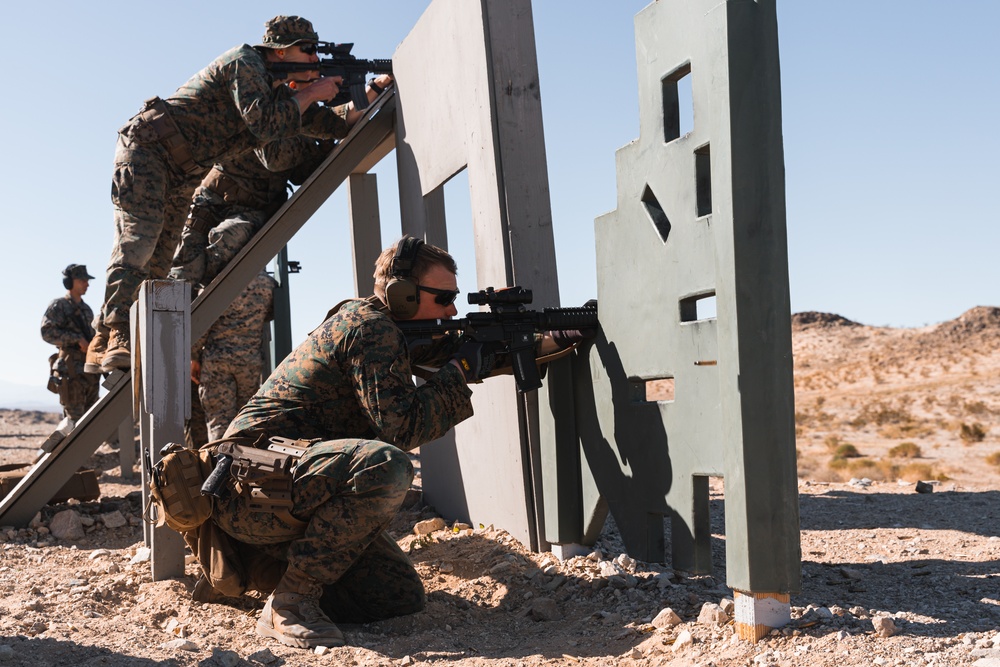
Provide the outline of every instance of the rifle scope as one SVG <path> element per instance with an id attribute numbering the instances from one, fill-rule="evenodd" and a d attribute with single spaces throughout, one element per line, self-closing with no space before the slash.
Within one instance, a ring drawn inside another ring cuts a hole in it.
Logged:
<path id="1" fill-rule="evenodd" d="M 497 306 L 530 304 L 533 298 L 532 291 L 522 287 L 515 286 L 496 290 L 492 287 L 489 287 L 476 293 L 468 293 L 468 302 L 473 305 L 482 305 Z"/>

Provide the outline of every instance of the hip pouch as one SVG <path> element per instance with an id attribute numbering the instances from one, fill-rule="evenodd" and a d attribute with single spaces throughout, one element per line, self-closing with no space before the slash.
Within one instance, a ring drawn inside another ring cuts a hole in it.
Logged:
<path id="1" fill-rule="evenodd" d="M 196 450 L 179 443 L 169 443 L 161 451 L 161 459 L 153 466 L 149 466 L 149 498 L 143 514 L 145 520 L 158 527 L 165 524 L 172 529 L 181 533 L 196 530 L 211 516 L 213 509 L 213 498 L 201 494 L 201 488 L 213 469 L 212 451 L 217 443 L 209 443 Z"/>

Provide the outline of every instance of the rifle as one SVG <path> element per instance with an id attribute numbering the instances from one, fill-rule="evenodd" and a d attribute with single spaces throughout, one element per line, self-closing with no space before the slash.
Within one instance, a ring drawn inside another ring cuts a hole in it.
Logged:
<path id="1" fill-rule="evenodd" d="M 314 63 L 268 63 L 269 69 L 281 78 L 287 78 L 287 74 L 297 72 L 319 71 L 321 77 L 341 76 L 343 80 L 342 91 L 329 104 L 333 106 L 352 101 L 356 110 L 363 110 L 369 105 L 365 89 L 367 73 L 380 74 L 392 74 L 392 59 L 361 60 L 350 54 L 353 43 L 336 44 L 321 42 L 317 48 L 317 53 L 331 56 Z"/>
<path id="2" fill-rule="evenodd" d="M 515 286 L 498 290 L 491 287 L 468 295 L 469 303 L 475 305 L 489 305 L 490 312 L 473 312 L 460 319 L 406 320 L 395 322 L 411 344 L 451 332 L 460 332 L 465 338 L 479 342 L 500 344 L 500 351 L 507 351 L 511 358 L 512 368 L 518 390 L 523 393 L 541 387 L 541 382 L 534 349 L 534 334 L 558 330 L 572 330 L 593 329 L 599 326 L 596 300 L 581 307 L 569 308 L 545 308 L 541 311 L 529 310 L 525 307 L 533 299 L 531 290 Z"/>

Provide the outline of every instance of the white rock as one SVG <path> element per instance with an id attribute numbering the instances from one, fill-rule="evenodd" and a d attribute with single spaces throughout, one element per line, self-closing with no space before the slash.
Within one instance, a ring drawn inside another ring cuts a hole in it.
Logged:
<path id="1" fill-rule="evenodd" d="M 141 547 L 136 550 L 135 555 L 130 559 L 129 564 L 134 565 L 140 563 L 149 561 L 151 557 L 151 550 L 147 547 Z"/>
<path id="2" fill-rule="evenodd" d="M 324 646 L 316 646 L 314 650 L 314 654 L 322 656 L 330 652 L 331 648 Z"/>
<path id="3" fill-rule="evenodd" d="M 436 517 L 415 523 L 413 532 L 418 535 L 427 535 L 436 531 L 444 529 L 446 526 L 444 519 L 440 517 Z"/>
<path id="4" fill-rule="evenodd" d="M 719 605 L 724 612 L 731 618 L 735 610 L 735 601 L 731 598 L 724 598 L 720 601 Z"/>
<path id="5" fill-rule="evenodd" d="M 681 618 L 670 608 L 663 608 L 652 621 L 652 625 L 659 628 L 673 627 L 682 623 Z"/>
<path id="6" fill-rule="evenodd" d="M 672 651 L 676 652 L 694 643 L 693 637 L 688 630 L 683 630 L 678 635 L 672 647 Z"/>
<path id="7" fill-rule="evenodd" d="M 879 636 L 884 638 L 889 637 L 899 631 L 892 619 L 886 616 L 879 616 L 872 619 L 872 623 L 876 634 Z"/>
<path id="8" fill-rule="evenodd" d="M 201 649 L 194 643 L 185 639 L 178 638 L 178 639 L 171 640 L 160 645 L 160 648 L 169 649 L 174 649 L 188 651 L 197 651 Z"/>
<path id="9" fill-rule="evenodd" d="M 722 609 L 720 605 L 710 602 L 706 602 L 702 607 L 698 619 L 698 623 L 709 625 L 723 625 L 729 621 L 729 616 Z"/>
<path id="10" fill-rule="evenodd" d="M 101 519 L 106 527 L 110 529 L 127 526 L 127 521 L 124 516 L 120 511 L 116 510 L 101 515 Z"/>
<path id="11" fill-rule="evenodd" d="M 85 534 L 80 515 L 76 510 L 64 510 L 54 515 L 50 523 L 49 528 L 53 536 L 58 539 L 72 541 L 82 539 Z"/>
<path id="12" fill-rule="evenodd" d="M 91 551 L 87 558 L 93 560 L 101 557 L 110 555 L 110 550 L 106 549 L 96 549 Z"/>
<path id="13" fill-rule="evenodd" d="M 998 633 L 991 638 L 991 643 L 994 648 L 1000 648 L 1000 633 Z"/>
<path id="14" fill-rule="evenodd" d="M 415 664 L 415 660 L 410 655 L 406 655 L 400 660 L 398 664 L 404 667 Z"/>

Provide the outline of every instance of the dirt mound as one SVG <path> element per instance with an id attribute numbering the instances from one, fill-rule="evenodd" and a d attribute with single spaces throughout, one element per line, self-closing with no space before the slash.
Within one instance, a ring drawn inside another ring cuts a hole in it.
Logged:
<path id="1" fill-rule="evenodd" d="M 834 327 L 838 326 L 851 327 L 863 326 L 858 323 L 836 314 L 813 311 L 799 312 L 792 315 L 792 325 L 793 331 L 815 326 L 822 327 Z"/>

